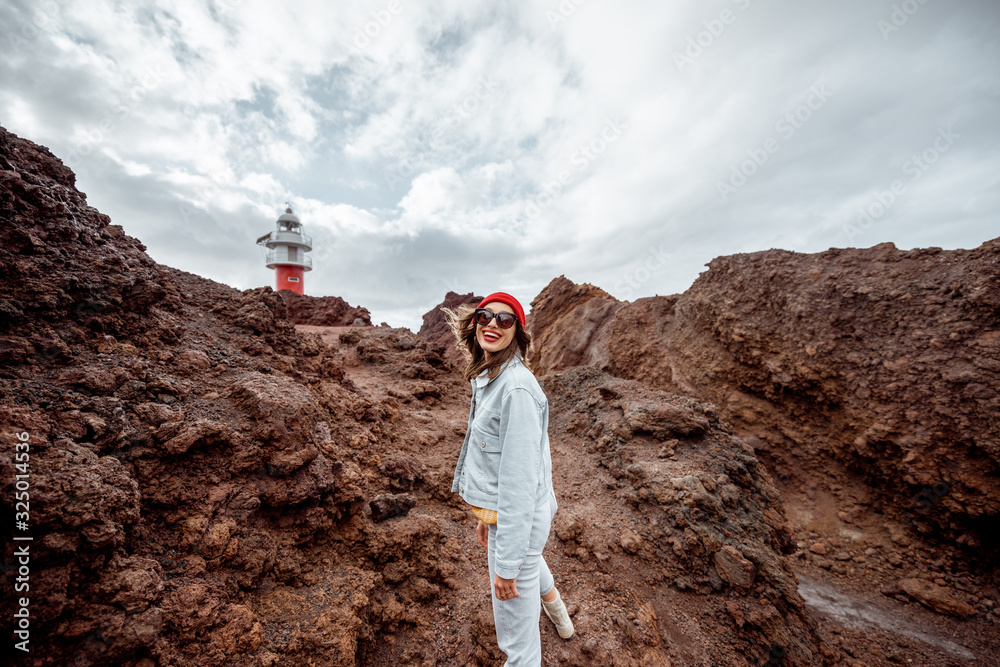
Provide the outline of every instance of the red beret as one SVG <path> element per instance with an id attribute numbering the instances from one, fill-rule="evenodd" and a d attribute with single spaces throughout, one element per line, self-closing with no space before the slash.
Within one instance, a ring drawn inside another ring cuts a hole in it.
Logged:
<path id="1" fill-rule="evenodd" d="M 512 307 L 517 316 L 522 328 L 526 328 L 525 317 L 524 311 L 521 305 L 516 298 L 509 294 L 504 292 L 496 292 L 487 296 L 478 304 L 477 308 L 482 308 L 488 303 L 496 301 L 504 303 Z"/>

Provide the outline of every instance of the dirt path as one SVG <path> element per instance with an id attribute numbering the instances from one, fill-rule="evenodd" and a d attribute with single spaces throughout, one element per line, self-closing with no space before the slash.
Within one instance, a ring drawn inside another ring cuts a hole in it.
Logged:
<path id="1" fill-rule="evenodd" d="M 923 543 L 901 526 L 886 519 L 869 506 L 865 487 L 840 471 L 824 480 L 815 473 L 796 470 L 795 480 L 809 479 L 808 483 L 787 483 L 781 487 L 787 514 L 800 550 L 793 558 L 801 595 L 827 640 L 855 659 L 857 665 L 917 665 L 959 667 L 1000 664 L 1000 627 L 993 621 L 994 615 L 981 613 L 998 598 L 996 583 L 990 573 L 964 560 L 963 554 L 947 545 Z M 961 599 L 976 602 L 981 612 L 964 620 L 935 612 L 898 591 L 897 583 L 906 577 L 932 581 Z"/>
<path id="2" fill-rule="evenodd" d="M 413 457 L 424 466 L 427 491 L 413 493 L 419 500 L 409 516 L 429 517 L 459 549 L 451 557 L 454 568 L 450 588 L 439 591 L 442 597 L 431 626 L 405 629 L 365 658 L 364 665 L 383 667 L 412 664 L 468 666 L 477 664 L 498 665 L 504 660 L 495 643 L 486 554 L 475 539 L 475 519 L 462 500 L 450 491 L 455 462 L 466 430 L 471 388 L 456 372 L 434 380 L 441 399 L 403 402 L 393 452 Z M 542 640 L 547 664 L 565 666 L 599 664 L 610 655 L 600 649 L 602 627 L 633 626 L 636 610 L 649 599 L 634 597 L 635 587 L 652 595 L 653 589 L 641 575 L 610 565 L 610 548 L 599 549 L 593 557 L 601 566 L 564 555 L 554 530 L 544 555 L 576 624 L 577 636 L 571 641 L 562 640 L 550 623 L 542 622 Z M 597 460 L 577 461 L 567 442 L 553 442 L 554 478 L 564 507 L 570 507 L 588 525 L 614 526 L 617 522 L 606 503 L 597 502 L 607 487 L 617 488 L 614 478 L 601 470 Z M 353 328 L 298 325 L 299 330 L 321 334 L 325 342 L 342 352 L 344 374 L 374 402 L 394 393 L 407 393 L 423 383 L 402 378 L 385 365 L 363 363 L 352 346 L 340 344 L 339 335 Z M 711 666 L 710 659 L 699 660 L 697 646 L 681 664 Z M 626 580 L 613 585 L 605 572 L 610 571 Z"/>
<path id="3" fill-rule="evenodd" d="M 934 664 L 990 664 L 978 658 L 969 648 L 946 637 L 941 631 L 940 618 L 932 612 L 923 612 L 900 604 L 877 599 L 869 594 L 849 594 L 798 572 L 800 594 L 815 615 L 824 617 L 830 623 L 879 643 L 894 644 L 906 653 L 915 652 L 927 659 L 931 650 L 940 651 Z"/>

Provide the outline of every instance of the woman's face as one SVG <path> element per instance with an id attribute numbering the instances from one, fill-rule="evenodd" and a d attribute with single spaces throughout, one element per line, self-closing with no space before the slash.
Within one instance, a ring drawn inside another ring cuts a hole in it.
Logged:
<path id="1" fill-rule="evenodd" d="M 515 328 L 520 324 L 516 322 L 512 327 L 505 329 L 500 328 L 494 317 L 487 326 L 476 324 L 476 340 L 484 351 L 487 359 L 494 353 L 505 349 L 514 339 Z M 513 309 L 507 304 L 502 302 L 489 302 L 483 306 L 495 314 L 501 312 L 515 313 Z"/>

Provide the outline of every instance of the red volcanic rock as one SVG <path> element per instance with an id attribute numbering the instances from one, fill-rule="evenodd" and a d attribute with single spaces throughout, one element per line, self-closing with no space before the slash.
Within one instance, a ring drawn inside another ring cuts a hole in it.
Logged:
<path id="1" fill-rule="evenodd" d="M 415 498 L 411 494 L 404 493 L 402 494 L 381 494 L 369 502 L 371 512 L 373 521 L 377 522 L 381 522 L 394 517 L 407 515 L 411 509 L 415 506 L 416 502 Z"/>
<path id="2" fill-rule="evenodd" d="M 427 473 L 426 467 L 413 457 L 399 454 L 388 457 L 381 467 L 381 472 L 390 479 L 390 483 L 395 490 L 411 491 L 418 484 L 423 481 Z"/>
<path id="3" fill-rule="evenodd" d="M 550 432 L 560 434 L 556 452 L 565 447 L 566 459 L 553 461 L 556 488 L 575 487 L 561 503 L 552 528 L 566 552 L 585 563 L 608 561 L 607 545 L 619 545 L 631 571 L 652 571 L 668 587 L 691 592 L 720 610 L 729 601 L 770 619 L 767 624 L 746 624 L 738 634 L 756 647 L 781 643 L 798 664 L 823 664 L 787 557 L 795 548 L 785 524 L 781 501 L 772 479 L 745 443 L 729 434 L 711 404 L 616 377 L 590 367 L 580 366 L 546 375 L 542 380 L 550 405 Z M 627 417 L 639 411 L 649 414 L 670 414 L 674 423 L 701 425 L 674 439 L 677 455 L 665 461 L 659 457 L 662 435 Z M 625 502 L 608 511 L 600 498 L 608 487 Z M 738 656 L 721 653 L 715 664 L 743 664 Z M 671 611 L 657 603 L 650 611 L 665 617 Z"/>
<path id="4" fill-rule="evenodd" d="M 813 255 L 774 250 L 715 258 L 685 294 L 618 302 L 592 285 L 574 285 L 560 276 L 532 301 L 532 331 L 540 345 L 534 361 L 542 374 L 584 363 L 623 377 L 710 400 L 719 407 L 720 414 L 782 473 L 828 478 L 831 459 L 843 468 L 859 470 L 877 482 L 871 489 L 876 507 L 921 532 L 941 531 L 969 547 L 996 538 L 988 527 L 1000 519 L 1000 423 L 995 418 L 1000 405 L 1000 238 L 972 250 L 917 249 L 903 252 L 887 242 L 868 249 L 833 249 Z"/>
<path id="5" fill-rule="evenodd" d="M 552 281 L 531 303 L 531 316 L 527 321 L 528 328 L 533 337 L 533 348 L 528 362 L 541 372 L 579 365 L 590 365 L 600 368 L 606 367 L 609 352 L 607 344 L 610 334 L 607 328 L 612 321 L 614 313 L 624 305 L 599 288 L 588 284 L 576 285 L 561 275 Z"/>
<path id="6" fill-rule="evenodd" d="M 46 538 L 61 551 L 75 551 L 77 547 L 96 549 L 119 546 L 125 541 L 125 530 L 139 520 L 139 488 L 119 459 L 108 456 L 100 456 L 89 448 L 62 438 L 40 453 L 49 466 L 43 475 L 33 475 L 33 499 L 38 509 L 32 515 L 33 525 L 47 533 Z M 13 486 L 13 475 L 4 483 Z M 79 484 L 81 478 L 87 480 L 86 484 Z M 4 470 L 15 470 L 12 465 Z"/>
<path id="7" fill-rule="evenodd" d="M 647 432 L 657 439 L 661 440 L 677 436 L 685 436 L 701 434 L 707 430 L 709 423 L 705 417 L 675 407 L 669 404 L 655 402 L 651 403 L 635 401 L 623 405 L 623 415 L 630 428 L 638 432 Z"/>
<path id="8" fill-rule="evenodd" d="M 158 302 L 168 309 L 176 305 L 161 282 L 156 263 L 143 252 L 145 248 L 139 241 L 124 234 L 119 226 L 111 225 L 109 218 L 86 204 L 85 195 L 74 188 L 75 175 L 45 148 L 19 138 L 0 128 L 0 216 L 4 224 L 0 226 L 0 334 L 16 330 L 19 336 L 27 335 L 26 321 L 35 322 L 34 333 L 50 332 L 47 340 L 57 353 L 64 342 L 95 332 L 118 334 L 127 326 L 121 316 L 125 311 L 143 313 Z M 55 339 L 51 335 L 57 328 L 63 335 Z"/>
<path id="9" fill-rule="evenodd" d="M 756 569 L 752 563 L 745 558 L 737 549 L 730 545 L 727 545 L 714 554 L 714 563 L 720 578 L 730 584 L 739 588 L 749 588 L 753 583 L 756 573 Z"/>
<path id="10" fill-rule="evenodd" d="M 251 434 L 255 439 L 278 451 L 297 449 L 306 442 L 310 442 L 319 417 L 314 397 L 308 388 L 286 376 L 272 373 L 248 373 L 232 386 L 230 396 L 245 412 L 252 421 L 253 427 Z M 302 460 L 300 466 L 308 461 Z"/>
<path id="11" fill-rule="evenodd" d="M 976 613 L 972 606 L 960 600 L 950 591 L 946 588 L 921 579 L 903 579 L 898 582 L 899 589 L 922 604 L 940 613 L 962 618 L 966 618 Z"/>
<path id="12" fill-rule="evenodd" d="M 362 307 L 352 307 L 343 298 L 336 296 L 328 296 L 318 297 L 307 295 L 301 295 L 288 289 L 283 289 L 276 292 L 285 302 L 288 320 L 294 324 L 325 326 L 372 326 L 369 310 Z"/>

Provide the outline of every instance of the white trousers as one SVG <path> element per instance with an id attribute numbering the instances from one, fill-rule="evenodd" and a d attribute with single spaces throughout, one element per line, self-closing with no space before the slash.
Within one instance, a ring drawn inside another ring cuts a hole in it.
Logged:
<path id="1" fill-rule="evenodd" d="M 550 592 L 554 587 L 554 579 L 542 556 L 542 551 L 547 541 L 556 504 L 554 493 L 550 492 L 547 499 L 538 503 L 534 512 L 527 553 L 515 581 L 519 596 L 509 600 L 499 600 L 493 591 L 496 525 L 489 525 L 488 548 L 489 578 L 492 595 L 492 603 L 498 646 L 508 657 L 503 667 L 541 667 L 541 646 L 539 624 L 541 609 L 541 596 Z"/>

